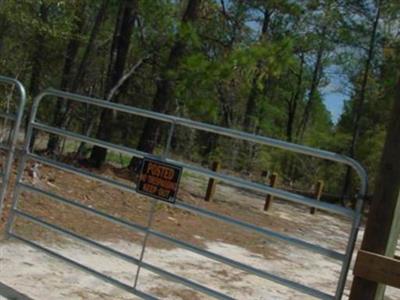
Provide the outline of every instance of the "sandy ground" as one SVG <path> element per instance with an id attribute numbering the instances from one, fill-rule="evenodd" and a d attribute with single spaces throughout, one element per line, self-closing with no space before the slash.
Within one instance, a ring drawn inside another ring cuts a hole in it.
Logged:
<path id="1" fill-rule="evenodd" d="M 0 245 L 1 257 L 1 281 L 36 299 L 135 299 L 132 295 L 64 264 L 27 246 L 13 242 L 7 242 Z M 225 293 L 237 299 L 274 299 L 278 300 L 293 299 L 311 299 L 306 296 L 265 280 L 225 266 L 181 249 L 163 250 L 151 248 L 146 251 L 144 261 L 208 286 Z M 222 243 L 207 243 L 207 249 L 220 254 L 229 252 L 230 256 L 248 264 L 282 275 L 287 274 L 311 286 L 318 286 L 327 290 L 332 290 L 332 281 L 335 277 L 337 270 L 337 266 L 321 258 L 309 257 L 298 254 L 293 248 L 281 249 L 287 253 L 287 260 L 266 260 L 261 256 L 239 247 Z M 136 272 L 136 266 L 128 264 L 124 261 L 73 243 L 65 243 L 61 245 L 46 245 L 54 250 L 121 281 L 127 284 L 133 284 Z M 164 299 L 206 299 L 208 298 L 177 284 L 164 280 L 152 273 L 142 270 L 140 274 L 138 286 L 139 290 L 146 292 Z M 122 241 L 105 244 L 125 253 L 138 253 L 140 249 L 139 245 Z M 390 288 L 387 292 L 388 299 L 400 299 L 400 292 Z M 296 262 L 301 258 L 304 268 L 296 268 Z"/>
<path id="2" fill-rule="evenodd" d="M 50 259 L 23 245 L 11 243 L 2 247 L 3 255 L 4 275 L 1 276 L 3 281 L 20 287 L 20 291 L 25 292 L 36 299 L 96 299 L 100 298 L 109 299 L 132 299 L 130 295 L 106 284 L 100 284 L 96 279 L 62 265 L 59 261 Z M 200 283 L 204 283 L 237 299 L 308 299 L 306 297 L 263 280 L 240 271 L 236 271 L 209 260 L 182 250 L 165 250 L 149 249 L 146 253 L 145 261 Z M 64 245 L 63 248 L 54 247 L 57 251 L 95 268 L 128 284 L 134 282 L 136 267 L 95 251 L 86 251 L 82 248 L 75 245 Z M 138 286 L 140 290 L 168 299 L 207 299 L 183 287 L 166 281 L 147 271 L 142 271 Z M 281 273 L 287 272 L 290 264 L 285 268 L 278 267 L 274 261 L 267 262 L 261 257 L 236 246 L 229 245 L 222 243 L 211 243 L 206 246 L 211 251 L 218 253 L 228 251 L 234 257 L 240 258 L 247 263 L 252 264 Z M 122 250 L 126 253 L 137 252 L 138 245 L 130 244 L 122 241 L 108 245 Z M 306 281 L 311 282 L 321 281 L 318 273 L 309 272 Z M 25 259 L 17 261 L 12 259 L 18 252 Z M 330 271 L 326 270 L 324 276 L 328 278 Z M 300 277 L 306 274 L 295 274 Z"/>
<path id="3" fill-rule="evenodd" d="M 162 205 L 157 205 L 153 228 L 180 239 L 191 242 L 197 246 L 312 287 L 320 289 L 330 294 L 334 293 L 336 280 L 340 269 L 337 263 L 318 255 L 233 228 L 222 223 Z M 345 246 L 349 227 L 348 221 L 333 215 L 320 212 L 311 217 L 307 208 L 278 200 L 274 202 L 272 212 L 262 212 L 263 198 L 219 184 L 214 202 L 207 203 L 202 200 L 205 181 L 193 176 L 186 176 L 182 182 L 179 198 L 188 203 L 296 237 L 342 252 Z M 12 241 L 0 241 L 0 281 L 35 299 L 135 299 L 132 295 L 20 243 Z M 312 299 L 307 296 L 268 281 L 221 264 L 184 250 L 175 248 L 150 239 L 145 255 L 146 262 L 239 299 Z M 75 199 L 82 199 L 82 204 L 100 209 L 121 218 L 145 224 L 147 218 L 149 199 L 132 193 L 121 192 L 67 173 L 41 167 L 39 179 L 35 180 L 27 178 L 28 182 L 38 187 Z M 53 223 L 81 233 L 90 238 L 128 255 L 139 258 L 142 235 L 129 233 L 122 229 L 100 221 L 30 194 L 23 194 L 20 208 Z M 55 237 L 42 229 L 19 222 L 16 231 L 65 256 L 130 285 L 134 284 L 137 267 L 124 261 L 83 245 Z M 183 286 L 164 280 L 155 274 L 142 270 L 139 278 L 138 289 L 163 299 L 209 299 Z M 386 296 L 391 300 L 400 300 L 400 290 L 388 289 Z M 351 277 L 350 273 L 344 299 L 347 298 Z M 114 171 L 107 170 L 104 175 L 115 177 Z M 363 237 L 360 232 L 358 246 Z"/>

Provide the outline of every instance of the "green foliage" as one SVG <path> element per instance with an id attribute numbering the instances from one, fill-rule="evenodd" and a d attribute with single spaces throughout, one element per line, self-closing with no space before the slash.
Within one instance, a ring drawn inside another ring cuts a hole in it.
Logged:
<path id="1" fill-rule="evenodd" d="M 149 56 L 120 89 L 120 103 L 149 109 L 160 81 L 167 80 L 173 88 L 173 102 L 167 105 L 169 113 L 202 121 L 296 142 L 345 154 L 349 151 L 354 125 L 354 111 L 358 101 L 375 6 L 364 1 L 307 0 L 302 2 L 277 0 L 221 1 L 203 0 L 196 22 L 182 22 L 182 15 L 187 1 L 158 0 L 154 1 L 138 0 L 130 46 L 127 55 L 126 72 L 143 58 Z M 76 73 L 90 38 L 93 24 L 102 1 L 62 0 L 2 0 L 0 4 L 0 68 L 2 74 L 17 77 L 28 86 L 38 77 L 40 88 L 60 86 L 69 44 L 75 40 L 79 43 L 77 59 L 71 66 L 72 77 Z M 293 180 L 303 185 L 319 176 L 327 179 L 327 188 L 338 193 L 343 170 L 336 166 L 241 142 L 179 129 L 175 137 L 174 154 L 198 162 L 207 164 L 207 160 L 219 160 L 233 170 L 258 172 L 265 169 L 277 171 L 288 181 Z M 374 181 L 393 96 L 392 88 L 398 76 L 400 63 L 398 31 L 399 4 L 395 1 L 387 1 L 384 6 L 375 53 L 368 79 L 367 97 L 361 120 L 360 138 L 356 148 L 356 158 L 363 161 Z M 107 8 L 106 15 L 95 38 L 94 44 L 83 80 L 79 83 L 78 92 L 103 97 L 109 70 L 113 34 L 121 1 L 111 0 Z M 333 124 L 323 100 L 324 88 L 330 84 L 327 72 L 331 66 L 343 72 L 341 76 L 348 79 L 351 92 L 338 125 Z M 115 131 L 111 140 L 131 146 L 137 145 L 144 120 L 117 115 L 111 122 Z M 99 112 L 88 108 L 78 108 L 70 125 L 75 131 L 84 132 L 91 118 L 98 116 Z M 300 130 L 307 106 L 310 102 L 310 91 L 314 82 L 317 89 L 311 103 L 310 119 L 303 134 Z M 173 45 L 183 45 L 181 58 L 174 64 L 167 64 Z M 45 106 L 41 112 L 43 117 L 51 118 L 51 106 Z M 322 57 L 319 69 L 315 67 L 319 51 Z M 161 129 L 159 141 L 164 142 L 166 130 Z M 82 32 L 77 32 L 77 21 L 83 21 Z M 41 74 L 35 74 L 35 65 L 41 65 Z M 113 154 L 109 154 L 109 160 L 120 160 Z"/>

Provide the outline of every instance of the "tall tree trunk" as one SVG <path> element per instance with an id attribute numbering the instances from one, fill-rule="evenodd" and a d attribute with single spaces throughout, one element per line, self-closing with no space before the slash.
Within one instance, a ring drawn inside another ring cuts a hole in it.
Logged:
<path id="1" fill-rule="evenodd" d="M 76 92 L 79 88 L 82 83 L 84 76 L 89 65 L 90 59 L 90 55 L 93 51 L 97 35 L 100 30 L 101 25 L 105 18 L 107 10 L 110 0 L 103 0 L 101 5 L 96 16 L 95 21 L 90 34 L 89 40 L 87 44 L 83 55 L 69 89 L 72 92 Z M 69 102 L 62 110 L 62 104 L 59 100 L 60 109 L 59 107 L 60 112 L 55 115 L 59 115 L 58 120 L 60 122 L 54 125 L 59 127 L 64 128 L 69 124 L 74 108 Z M 59 149 L 60 137 L 58 136 L 50 136 L 47 152 L 53 153 L 55 149 Z"/>
<path id="2" fill-rule="evenodd" d="M 260 94 L 260 90 L 258 85 L 258 81 L 261 74 L 264 64 L 261 60 L 257 62 L 256 72 L 252 80 L 251 86 L 249 94 L 246 105 L 242 127 L 244 131 L 256 134 L 256 130 L 260 128 L 259 121 L 260 123 L 260 117 L 257 117 L 259 109 L 257 104 L 257 100 Z M 254 143 L 250 143 L 246 141 L 242 141 L 239 147 L 240 151 L 236 152 L 240 155 L 238 157 L 239 159 L 238 164 L 240 169 L 245 165 L 249 172 L 252 168 L 252 162 L 253 162 L 257 152 L 257 148 Z M 261 32 L 259 39 L 259 43 L 267 43 L 269 26 L 272 13 L 268 8 L 265 8 L 263 22 Z M 267 83 L 263 86 L 266 87 Z"/>
<path id="3" fill-rule="evenodd" d="M 90 55 L 94 49 L 96 39 L 106 15 L 110 0 L 103 0 L 103 1 L 97 13 L 90 35 L 88 42 L 81 60 L 78 67 L 76 74 L 71 87 L 71 91 L 76 92 L 79 88 L 79 87 L 82 82 L 90 61 Z"/>
<path id="4" fill-rule="evenodd" d="M 305 133 L 309 124 L 312 110 L 314 106 L 315 98 L 318 91 L 318 87 L 320 83 L 322 73 L 323 65 L 323 57 L 325 50 L 325 42 L 327 30 L 327 26 L 324 25 L 320 36 L 321 40 L 317 52 L 316 57 L 310 89 L 303 116 L 297 134 L 299 143 L 303 141 Z"/>
<path id="5" fill-rule="evenodd" d="M 5 14 L 1 12 L 2 10 L 1 5 L 2 7 L 3 3 L 4 2 L 0 1 L 0 51 L 1 53 L 4 43 L 4 37 L 6 32 L 8 28 L 8 23 Z"/>
<path id="6" fill-rule="evenodd" d="M 29 89 L 30 96 L 36 96 L 40 90 L 40 86 L 42 71 L 44 56 L 45 46 L 44 48 L 45 42 L 45 37 L 43 32 L 37 32 L 35 40 L 35 49 L 32 55 L 32 59 L 31 77 Z M 48 6 L 42 3 L 40 7 L 40 20 L 43 24 L 48 22 Z"/>
<path id="7" fill-rule="evenodd" d="M 362 116 L 364 108 L 365 98 L 369 75 L 372 62 L 374 58 L 375 54 L 376 37 L 381 13 L 381 1 L 378 1 L 377 5 L 377 10 L 371 32 L 370 40 L 368 50 L 368 54 L 365 63 L 365 67 L 358 100 L 353 111 L 353 131 L 351 144 L 349 150 L 348 155 L 353 158 L 355 157 L 355 153 L 356 147 L 360 132 L 360 123 Z M 348 193 L 351 188 L 351 167 L 347 168 L 342 192 L 342 202 L 344 202 L 344 199 Z"/>
<path id="8" fill-rule="evenodd" d="M 40 85 L 41 81 L 44 57 L 45 47 L 44 48 L 45 42 L 45 37 L 42 32 L 38 32 L 35 39 L 36 43 L 35 44 L 35 49 L 32 55 L 32 63 L 30 81 L 29 90 L 29 94 L 33 97 L 37 95 L 40 91 Z M 39 10 L 40 20 L 43 24 L 48 22 L 48 11 L 49 7 L 43 3 L 42 3 Z M 31 138 L 30 146 L 33 147 L 36 137 L 34 132 Z M 27 122 L 29 122 L 29 118 L 27 118 Z"/>
<path id="9" fill-rule="evenodd" d="M 76 60 L 77 55 L 80 45 L 80 36 L 83 30 L 85 17 L 85 13 L 86 5 L 82 3 L 79 8 L 78 6 L 75 17 L 74 31 L 73 29 L 71 40 L 68 42 L 65 54 L 65 59 L 61 81 L 60 86 L 60 90 L 69 90 L 70 83 L 72 80 L 72 70 Z M 53 121 L 54 126 L 58 127 L 62 124 L 64 115 L 66 109 L 67 101 L 62 99 L 58 99 L 54 108 L 53 115 L 54 118 Z M 57 152 L 59 147 L 59 136 L 55 135 L 50 135 L 47 146 L 47 152 L 52 153 Z"/>
<path id="10" fill-rule="evenodd" d="M 90 62 L 90 56 L 95 47 L 96 38 L 100 30 L 101 25 L 105 18 L 110 0 L 103 0 L 102 4 L 100 7 L 90 34 L 89 40 L 86 46 L 84 53 L 80 62 L 71 86 L 70 91 L 74 92 L 78 91 L 84 80 L 85 75 L 86 71 L 89 66 Z M 72 117 L 75 106 L 69 102 L 67 108 L 62 118 L 61 128 L 65 128 L 69 123 Z"/>
<path id="11" fill-rule="evenodd" d="M 305 59 L 303 53 L 300 53 L 300 67 L 299 72 L 300 73 L 296 74 L 297 78 L 297 83 L 295 91 L 287 102 L 287 111 L 286 134 L 286 140 L 289 142 L 293 142 L 294 138 L 294 128 L 297 114 L 298 106 L 299 101 L 304 98 L 304 90 L 303 86 L 304 72 Z M 285 173 L 287 178 L 291 179 L 295 177 L 296 166 L 293 155 L 288 153 L 283 165 Z"/>
<path id="12" fill-rule="evenodd" d="M 304 67 L 305 60 L 304 58 L 304 54 L 300 54 L 300 68 L 299 73 L 297 76 L 297 82 L 296 91 L 289 101 L 288 102 L 288 115 L 286 129 L 286 137 L 287 141 L 292 142 L 293 140 L 293 133 L 294 125 L 296 117 L 297 109 L 300 98 L 302 96 Z"/>
<path id="13" fill-rule="evenodd" d="M 106 88 L 108 93 L 123 75 L 124 70 L 126 63 L 133 27 L 134 21 L 136 17 L 138 6 L 138 2 L 136 1 L 127 0 L 121 3 L 121 12 L 118 17 L 114 34 L 114 40 L 111 51 L 109 73 Z M 112 110 L 103 110 L 101 114 L 98 131 L 97 130 L 96 138 L 103 140 L 107 140 L 111 138 L 112 133 L 114 116 Z M 107 149 L 98 146 L 94 146 L 91 153 L 90 162 L 96 167 L 100 167 L 105 161 L 107 153 Z M 118 94 L 114 98 L 117 103 L 118 101 Z"/>
<path id="14" fill-rule="evenodd" d="M 259 92 L 258 84 L 257 83 L 259 75 L 263 66 L 261 61 L 257 63 L 257 70 L 256 74 L 253 78 L 249 96 L 247 101 L 244 119 L 243 127 L 244 131 L 250 132 L 254 132 L 255 127 L 257 126 L 254 121 L 257 110 L 257 99 Z M 261 33 L 259 40 L 263 43 L 266 43 L 268 34 L 268 29 L 269 27 L 271 14 L 270 14 L 268 9 L 265 9 L 263 23 Z"/>
<path id="15" fill-rule="evenodd" d="M 165 113 L 174 96 L 174 84 L 172 80 L 168 78 L 168 73 L 177 69 L 181 61 L 185 54 L 187 46 L 183 39 L 177 38 L 177 39 L 172 47 L 166 64 L 161 73 L 161 78 L 157 83 L 157 88 L 152 105 L 152 110 L 158 112 Z M 153 153 L 160 130 L 160 123 L 150 119 L 147 119 L 144 126 L 138 145 L 138 150 L 149 153 Z M 196 21 L 198 14 L 199 8 L 201 4 L 201 0 L 189 0 L 185 11 L 183 15 L 182 22 L 182 26 Z M 133 158 L 130 163 L 130 168 L 137 169 L 140 162 L 137 159 Z"/>

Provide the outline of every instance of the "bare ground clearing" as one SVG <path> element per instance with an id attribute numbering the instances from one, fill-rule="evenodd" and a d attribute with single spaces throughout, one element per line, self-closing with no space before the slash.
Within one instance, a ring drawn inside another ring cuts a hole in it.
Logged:
<path id="1" fill-rule="evenodd" d="M 234 259 L 250 264 L 307 285 L 320 288 L 329 293 L 333 293 L 340 266 L 331 260 L 235 227 L 162 204 L 158 204 L 153 227 L 161 232 Z M 188 173 L 183 176 L 179 197 L 182 201 L 254 224 L 293 236 L 303 238 L 311 242 L 340 251 L 344 250 L 350 226 L 348 220 L 320 212 L 313 216 L 309 215 L 308 208 L 278 200 L 274 202 L 272 212 L 262 212 L 263 198 L 225 185 L 218 185 L 215 201 L 209 203 L 203 201 L 206 180 Z M 0 245 L 0 280 L 36 299 L 131 299 L 131 296 L 90 276 L 70 268 L 62 263 L 19 243 L 4 240 Z M 310 298 L 259 278 L 231 268 L 152 238 L 145 256 L 146 261 L 226 293 L 238 299 L 306 299 Z M 124 192 L 78 176 L 40 165 L 38 180 L 26 174 L 25 180 L 43 189 L 57 193 L 86 205 L 142 225 L 146 224 L 150 202 L 148 198 L 134 193 Z M 19 207 L 56 225 L 61 226 L 138 258 L 141 248 L 142 235 L 42 197 L 25 192 Z M 35 240 L 57 251 L 115 277 L 129 284 L 133 283 L 136 267 L 97 251 L 64 239 L 36 226 L 19 220 L 15 229 L 20 234 Z M 141 289 L 162 298 L 175 299 L 204 299 L 205 297 L 176 284 L 163 280 L 154 274 L 142 271 L 139 283 Z M 129 172 L 108 165 L 101 171 L 101 175 L 112 177 L 124 183 L 133 185 Z M 399 291 L 388 290 L 388 299 L 400 299 Z M 7 198 L 6 211 L 10 208 L 10 197 Z M 2 225 L 6 216 L 2 216 Z"/>

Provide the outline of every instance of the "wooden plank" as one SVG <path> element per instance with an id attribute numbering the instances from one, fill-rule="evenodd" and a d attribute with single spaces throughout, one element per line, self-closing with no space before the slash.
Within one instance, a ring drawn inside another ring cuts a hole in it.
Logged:
<path id="1" fill-rule="evenodd" d="M 367 280 L 391 286 L 396 288 L 400 288 L 400 261 L 398 260 L 373 253 L 361 250 L 359 251 L 354 269 L 354 275 Z"/>

